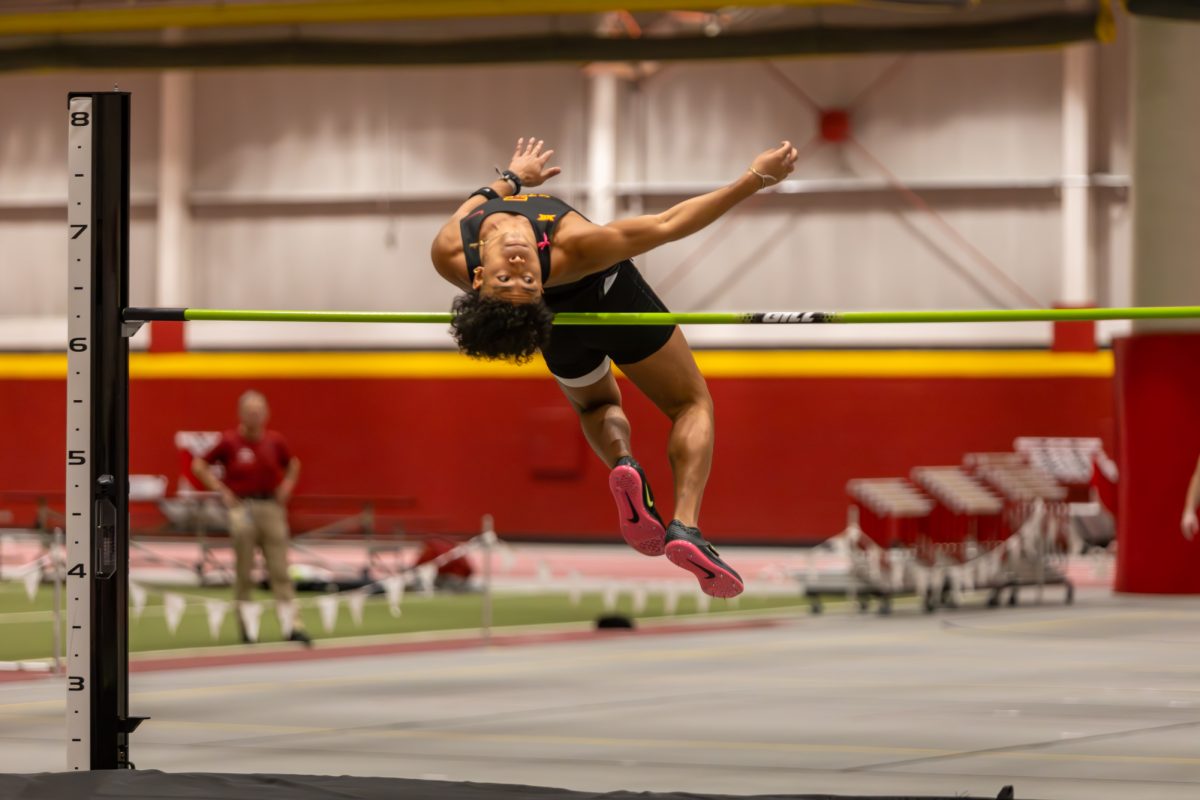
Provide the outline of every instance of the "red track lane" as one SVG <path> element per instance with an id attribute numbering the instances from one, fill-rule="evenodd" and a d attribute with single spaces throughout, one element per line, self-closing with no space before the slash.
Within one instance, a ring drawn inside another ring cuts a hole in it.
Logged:
<path id="1" fill-rule="evenodd" d="M 447 639 L 348 645 L 335 644 L 336 640 L 319 640 L 315 648 L 256 650 L 252 644 L 233 652 L 223 648 L 221 653 L 207 654 L 194 651 L 185 656 L 131 657 L 130 672 L 135 673 L 202 668 L 415 653 L 467 650 L 489 647 L 511 647 L 639 636 L 651 636 L 731 631 L 771 627 L 781 624 L 776 619 L 752 619 L 719 622 L 663 625 L 637 629 L 584 630 L 493 634 L 489 642 L 476 635 Z M 0 683 L 55 677 L 50 673 L 20 672 L 1 672 Z"/>

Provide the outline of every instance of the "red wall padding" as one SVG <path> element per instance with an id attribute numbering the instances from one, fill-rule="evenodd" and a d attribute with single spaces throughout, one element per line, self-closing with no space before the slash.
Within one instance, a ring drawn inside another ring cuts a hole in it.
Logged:
<path id="1" fill-rule="evenodd" d="M 1118 550 L 1115 586 L 1118 591 L 1166 593 L 1200 593 L 1200 541 L 1187 542 L 1182 536 L 1180 522 L 1188 483 L 1200 454 L 1200 334 L 1154 334 L 1129 337 L 1116 341 L 1116 400 L 1121 416 L 1118 446 Z"/>
<path id="2" fill-rule="evenodd" d="M 137 473 L 177 475 L 174 431 L 216 429 L 233 425 L 237 395 L 251 385 L 264 391 L 272 404 L 272 425 L 287 436 L 304 466 L 298 494 L 413 497 L 411 529 L 450 532 L 477 531 L 481 514 L 492 513 L 500 534 L 616 541 L 616 521 L 605 481 L 607 469 L 591 454 L 576 426 L 562 416 L 566 401 L 549 379 L 390 379 L 134 380 L 131 401 L 131 469 Z M 716 541 L 786 542 L 828 536 L 843 529 L 848 501 L 843 487 L 849 478 L 906 475 L 913 466 L 958 463 L 966 451 L 1008 450 L 1018 435 L 1100 436 L 1112 442 L 1111 380 L 1098 378 L 719 378 L 709 380 L 718 415 L 715 465 L 703 509 L 703 529 Z M 0 425 L 4 446 L 0 461 L 0 490 L 60 490 L 64 472 L 64 385 L 53 380 L 0 380 Z M 635 453 L 645 466 L 661 504 L 670 508 L 671 485 L 665 450 L 668 423 L 630 384 L 621 385 L 634 432 Z"/>

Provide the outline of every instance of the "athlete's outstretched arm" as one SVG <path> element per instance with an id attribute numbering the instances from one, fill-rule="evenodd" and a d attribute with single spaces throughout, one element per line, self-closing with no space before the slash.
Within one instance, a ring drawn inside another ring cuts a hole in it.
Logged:
<path id="1" fill-rule="evenodd" d="M 439 274 L 449 282 L 465 290 L 471 288 L 465 273 L 465 257 L 463 253 L 459 226 L 462 219 L 488 199 L 479 195 L 472 195 L 465 200 L 438 232 L 431 249 L 431 258 Z M 553 153 L 552 149 L 542 150 L 544 141 L 532 137 L 518 139 L 514 153 L 507 168 L 517 175 L 524 187 L 532 188 L 562 172 L 560 167 L 545 167 Z M 510 196 L 513 192 L 512 185 L 505 178 L 498 178 L 488 186 L 500 196 Z"/>
<path id="2" fill-rule="evenodd" d="M 780 146 L 764 152 L 755 158 L 750 168 L 735 181 L 715 191 L 686 200 L 661 213 L 618 220 L 603 226 L 580 226 L 567 243 L 560 240 L 560 245 L 570 250 L 580 271 L 587 272 L 604 269 L 619 261 L 639 255 L 665 243 L 683 238 L 704 228 L 760 189 L 784 179 L 793 171 L 798 150 L 785 140 Z"/>

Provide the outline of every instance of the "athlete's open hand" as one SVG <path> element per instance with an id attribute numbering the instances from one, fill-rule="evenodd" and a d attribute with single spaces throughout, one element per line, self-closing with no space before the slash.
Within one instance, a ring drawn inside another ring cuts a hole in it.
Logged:
<path id="1" fill-rule="evenodd" d="M 758 175 L 765 185 L 777 183 L 785 178 L 793 172 L 798 152 L 791 142 L 784 140 L 779 147 L 768 150 L 756 157 L 751 166 L 751 171 Z"/>
<path id="2" fill-rule="evenodd" d="M 1200 529 L 1200 521 L 1195 510 L 1188 510 L 1183 515 L 1181 523 L 1181 527 L 1183 534 L 1188 540 L 1192 540 Z"/>
<path id="3" fill-rule="evenodd" d="M 541 150 L 545 141 L 531 137 L 518 139 L 515 151 L 508 167 L 513 172 L 519 177 L 524 187 L 535 187 L 561 172 L 561 168 L 556 166 L 547 168 L 546 164 L 555 151 L 551 149 Z"/>

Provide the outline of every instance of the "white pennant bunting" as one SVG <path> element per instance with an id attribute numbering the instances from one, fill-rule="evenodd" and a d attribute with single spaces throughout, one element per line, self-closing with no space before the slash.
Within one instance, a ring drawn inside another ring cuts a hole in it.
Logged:
<path id="1" fill-rule="evenodd" d="M 395 618 L 402 615 L 401 604 L 404 595 L 405 585 L 403 576 L 396 575 L 384 579 L 383 584 L 388 602 L 391 616 Z"/>
<path id="2" fill-rule="evenodd" d="M 426 597 L 432 596 L 435 591 L 435 584 L 438 571 L 437 566 L 431 563 L 425 563 L 416 568 L 419 579 L 422 592 Z M 385 591 L 387 590 L 386 581 L 385 583 Z"/>
<path id="3" fill-rule="evenodd" d="M 147 599 L 147 593 L 145 588 L 137 583 L 129 582 L 129 593 L 134 620 L 139 619 L 145 607 Z"/>
<path id="4" fill-rule="evenodd" d="M 38 593 L 42 578 L 42 571 L 40 565 L 35 565 L 31 570 L 24 575 L 23 580 L 25 591 L 30 602 L 34 601 Z"/>
<path id="5" fill-rule="evenodd" d="M 663 611 L 664 615 L 669 616 L 675 615 L 678 607 L 679 591 L 678 586 L 674 584 L 667 584 L 664 589 L 663 598 Z"/>
<path id="6" fill-rule="evenodd" d="M 322 626 L 325 633 L 330 634 L 335 630 L 340 602 L 339 596 L 335 594 L 318 595 L 316 602 Z"/>
<path id="7" fill-rule="evenodd" d="M 169 632 L 173 635 L 176 631 L 180 623 L 186 607 L 186 599 L 180 595 L 172 593 L 165 593 L 163 597 L 164 612 L 166 624 Z"/>
<path id="8" fill-rule="evenodd" d="M 697 592 L 696 597 L 697 612 L 702 613 L 707 613 L 709 610 L 711 602 L 710 596 L 701 592 Z"/>
<path id="9" fill-rule="evenodd" d="M 539 559 L 537 566 L 537 577 L 540 583 L 547 583 L 552 579 L 553 574 L 549 564 L 545 559 Z"/>
<path id="10" fill-rule="evenodd" d="M 350 593 L 346 596 L 348 609 L 352 620 L 356 627 L 361 627 L 363 620 L 363 611 L 365 603 L 367 597 L 365 592 L 358 591 Z"/>
<path id="11" fill-rule="evenodd" d="M 632 610 L 632 614 L 641 614 L 645 611 L 647 603 L 647 590 L 642 586 L 636 586 L 631 590 Z"/>
<path id="12" fill-rule="evenodd" d="M 603 608 L 607 611 L 614 611 L 617 605 L 619 597 L 619 589 L 614 585 L 605 586 L 602 597 Z"/>
<path id="13" fill-rule="evenodd" d="M 294 601 L 285 601 L 276 603 L 275 609 L 278 622 L 280 626 L 281 635 L 284 640 L 289 640 L 296 627 L 297 608 Z"/>
<path id="14" fill-rule="evenodd" d="M 218 640 L 220 636 L 220 632 L 230 607 L 230 603 L 223 601 L 212 599 L 206 599 L 205 604 L 207 619 L 210 635 L 213 640 Z"/>
<path id="15" fill-rule="evenodd" d="M 511 572 L 515 565 L 517 558 L 511 545 L 500 541 L 499 555 L 500 553 L 500 566 L 503 573 Z"/>
<path id="16" fill-rule="evenodd" d="M 568 597 L 570 605 L 574 607 L 578 606 L 581 602 L 582 598 L 582 585 L 581 576 L 578 571 L 572 570 L 568 576 Z"/>
<path id="17" fill-rule="evenodd" d="M 257 642 L 259 638 L 261 619 L 263 611 L 263 605 L 259 602 L 243 602 L 238 605 L 238 610 L 246 636 L 251 642 Z"/>

